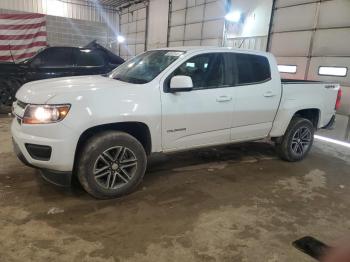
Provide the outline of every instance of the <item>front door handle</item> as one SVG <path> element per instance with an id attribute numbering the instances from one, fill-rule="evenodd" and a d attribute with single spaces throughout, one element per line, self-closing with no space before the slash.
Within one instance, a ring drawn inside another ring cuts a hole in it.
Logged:
<path id="1" fill-rule="evenodd" d="M 217 97 L 216 101 L 219 102 L 227 102 L 232 100 L 232 97 L 226 96 L 225 95 Z"/>
<path id="2" fill-rule="evenodd" d="M 272 91 L 268 91 L 264 93 L 264 97 L 274 97 L 275 95 Z"/>

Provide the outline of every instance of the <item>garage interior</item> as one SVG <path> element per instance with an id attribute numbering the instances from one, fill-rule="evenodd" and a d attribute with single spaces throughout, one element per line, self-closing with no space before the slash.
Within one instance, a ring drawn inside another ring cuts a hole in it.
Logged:
<path id="1" fill-rule="evenodd" d="M 116 199 L 102 201 L 91 198 L 74 180 L 71 188 L 63 188 L 52 185 L 43 180 L 35 169 L 23 165 L 17 158 L 13 150 L 11 130 L 11 106 L 3 101 L 0 105 L 0 223 L 0 261 L 228 261 L 261 261 L 272 262 L 313 261 L 311 258 L 294 248 L 292 242 L 304 236 L 312 236 L 331 245 L 350 235 L 350 168 L 350 44 L 350 0 L 121 0 L 1 0 L 0 15 L 35 13 L 45 15 L 46 44 L 51 47 L 60 46 L 83 47 L 94 41 L 127 61 L 139 54 L 157 48 L 187 46 L 218 46 L 271 52 L 276 58 L 282 79 L 313 80 L 339 83 L 342 89 L 342 100 L 336 116 L 336 127 L 332 130 L 319 130 L 315 136 L 314 146 L 306 159 L 295 164 L 279 160 L 272 142 L 260 141 L 198 149 L 180 153 L 151 155 L 144 180 L 136 192 Z M 0 57 L 13 57 L 11 43 L 0 39 L 2 49 Z"/>

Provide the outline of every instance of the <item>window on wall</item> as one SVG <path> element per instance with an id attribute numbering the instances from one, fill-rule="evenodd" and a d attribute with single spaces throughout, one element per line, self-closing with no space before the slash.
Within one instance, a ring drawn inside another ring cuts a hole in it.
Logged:
<path id="1" fill-rule="evenodd" d="M 238 85 L 251 84 L 267 81 L 271 79 L 271 75 L 269 62 L 267 58 L 263 56 L 254 55 L 246 54 L 236 54 L 236 61 L 238 73 Z"/>
<path id="2" fill-rule="evenodd" d="M 297 71 L 297 66 L 295 65 L 278 65 L 278 69 L 280 73 L 286 73 L 295 74 Z"/>
<path id="3" fill-rule="evenodd" d="M 347 76 L 347 74 L 348 68 L 346 67 L 328 66 L 320 66 L 318 72 L 319 75 L 330 76 L 334 76 L 343 77 Z"/>
<path id="4" fill-rule="evenodd" d="M 216 53 L 216 54 L 210 53 L 212 54 L 204 54 L 192 57 L 184 63 L 174 71 L 173 75 L 183 75 L 191 77 L 193 83 L 194 89 L 204 89 L 222 87 L 229 86 L 230 82 L 227 76 L 225 62 L 223 54 Z"/>

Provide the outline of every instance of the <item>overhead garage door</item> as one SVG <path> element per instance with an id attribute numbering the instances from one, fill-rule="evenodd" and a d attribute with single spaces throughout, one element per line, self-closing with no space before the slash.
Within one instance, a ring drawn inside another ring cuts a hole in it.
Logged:
<path id="1" fill-rule="evenodd" d="M 220 46 L 222 43 L 223 35 L 225 10 L 226 6 L 225 5 L 226 1 L 220 0 L 170 0 L 169 13 L 168 46 L 197 46 L 201 45 L 216 46 Z"/>
<path id="2" fill-rule="evenodd" d="M 279 64 L 285 67 L 280 67 L 283 72 L 287 71 L 290 73 L 282 73 L 283 78 L 318 80 L 333 81 L 341 84 L 343 91 L 343 102 L 340 113 L 350 115 L 350 22 L 350 0 L 326 0 L 322 1 L 308 0 L 276 0 L 273 15 L 272 25 L 268 48 L 277 58 Z"/>
<path id="3" fill-rule="evenodd" d="M 148 5 L 140 4 L 141 5 L 134 6 L 127 8 L 122 9 L 120 17 L 120 30 L 123 37 L 124 35 L 126 42 L 120 45 L 120 56 L 126 60 L 133 57 L 138 54 L 144 52 L 146 49 L 146 43 L 147 15 L 147 11 Z"/>

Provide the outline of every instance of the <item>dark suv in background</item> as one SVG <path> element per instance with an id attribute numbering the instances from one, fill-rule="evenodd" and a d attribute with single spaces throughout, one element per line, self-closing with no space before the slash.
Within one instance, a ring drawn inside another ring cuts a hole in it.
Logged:
<path id="1" fill-rule="evenodd" d="M 15 93 L 19 88 L 22 85 L 27 82 L 44 79 L 69 76 L 89 75 L 104 74 L 109 72 L 124 62 L 124 60 L 107 49 L 94 42 L 82 48 L 74 47 L 49 47 L 44 49 L 31 58 L 18 63 L 0 63 L 0 105 L 11 105 L 14 100 Z"/>

